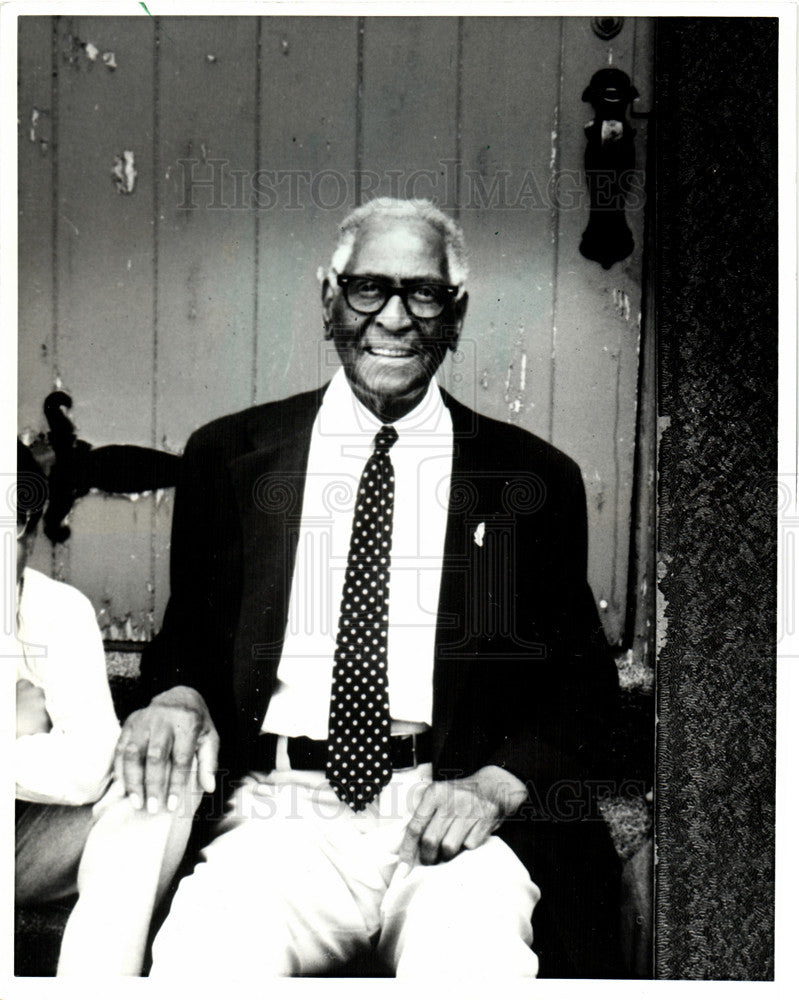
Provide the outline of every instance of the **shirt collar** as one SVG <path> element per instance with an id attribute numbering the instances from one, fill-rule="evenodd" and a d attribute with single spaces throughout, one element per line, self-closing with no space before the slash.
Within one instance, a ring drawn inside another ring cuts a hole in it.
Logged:
<path id="1" fill-rule="evenodd" d="M 338 368 L 325 392 L 320 411 L 319 429 L 324 434 L 372 438 L 378 429 L 382 426 L 382 422 L 363 405 L 353 393 L 343 368 Z M 451 418 L 442 398 L 440 389 L 436 380 L 431 379 L 424 397 L 408 414 L 392 423 L 401 438 L 451 433 Z"/>

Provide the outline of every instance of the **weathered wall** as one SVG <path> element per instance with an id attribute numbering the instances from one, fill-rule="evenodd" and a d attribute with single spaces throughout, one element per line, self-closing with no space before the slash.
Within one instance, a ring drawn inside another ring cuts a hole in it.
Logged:
<path id="1" fill-rule="evenodd" d="M 611 43 L 595 37 L 588 18 L 132 18 L 20 18 L 19 76 L 20 210 L 20 431 L 45 430 L 41 401 L 58 382 L 72 394 L 78 434 L 92 444 L 139 443 L 180 452 L 191 429 L 221 413 L 316 385 L 332 370 L 322 339 L 315 269 L 327 260 L 341 216 L 361 199 L 388 193 L 428 195 L 460 216 L 472 250 L 471 304 L 460 352 L 442 375 L 453 394 L 493 416 L 520 424 L 559 445 L 582 465 L 588 496 L 591 534 L 590 577 L 610 640 L 621 642 L 626 627 L 640 329 L 643 204 L 627 214 L 637 243 L 634 256 L 606 271 L 579 256 L 578 245 L 587 221 L 587 198 L 580 176 L 589 108 L 580 98 L 594 71 L 610 63 L 628 71 L 641 94 L 639 109 L 650 108 L 651 24 L 631 18 Z M 93 600 L 109 637 L 147 637 L 160 619 L 168 594 L 168 536 L 172 498 L 168 494 L 135 500 L 90 496 L 79 502 L 72 516 L 73 538 L 54 552 L 41 540 L 34 563 L 79 585 Z M 111 176 L 115 160 L 131 150 L 136 183 L 126 194 Z M 551 185 L 568 171 L 575 204 L 557 207 Z M 636 120 L 638 167 L 643 167 L 647 123 Z"/>

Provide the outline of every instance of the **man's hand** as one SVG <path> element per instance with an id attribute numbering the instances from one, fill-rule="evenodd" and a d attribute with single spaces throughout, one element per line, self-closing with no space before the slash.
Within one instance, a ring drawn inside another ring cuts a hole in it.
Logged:
<path id="1" fill-rule="evenodd" d="M 122 781 L 135 807 L 141 808 L 146 800 L 148 812 L 155 813 L 166 805 L 171 812 L 176 808 L 187 780 L 195 753 L 198 761 L 198 781 L 206 792 L 214 791 L 219 739 L 204 699 L 195 689 L 177 686 L 155 697 L 147 708 L 132 713 L 125 722 L 117 746 L 114 765 L 115 777 Z"/>
<path id="2" fill-rule="evenodd" d="M 492 765 L 480 769 L 468 778 L 434 782 L 427 787 L 409 823 L 399 850 L 399 860 L 411 866 L 417 859 L 423 864 L 427 865 L 449 860 L 465 849 L 473 849 L 484 843 L 506 816 L 516 810 L 527 796 L 524 783 L 506 770 Z"/>
<path id="3" fill-rule="evenodd" d="M 23 736 L 49 732 L 52 728 L 52 722 L 45 706 L 45 695 L 43 689 L 24 679 L 19 679 L 16 684 L 16 738 Z"/>

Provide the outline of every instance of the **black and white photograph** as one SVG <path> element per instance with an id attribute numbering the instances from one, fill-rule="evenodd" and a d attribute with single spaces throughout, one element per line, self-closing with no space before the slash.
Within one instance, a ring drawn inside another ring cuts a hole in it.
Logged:
<path id="1" fill-rule="evenodd" d="M 795 4 L 622 4 L 617 16 L 595 4 L 173 4 L 5 4 L 2 27 L 6 113 L 3 212 L 4 307 L 3 622 L 7 716 L 4 886 L 15 901 L 5 941 L 9 993 L 28 980 L 145 978 L 159 988 L 208 989 L 233 980 L 267 993 L 276 978 L 407 980 L 411 990 L 447 983 L 482 997 L 524 979 L 782 981 L 775 960 L 777 670 L 797 668 L 795 210 Z"/>

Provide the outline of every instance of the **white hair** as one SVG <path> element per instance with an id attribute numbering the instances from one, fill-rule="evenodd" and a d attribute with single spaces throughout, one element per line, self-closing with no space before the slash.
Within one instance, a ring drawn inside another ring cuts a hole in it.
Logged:
<path id="1" fill-rule="evenodd" d="M 340 227 L 340 237 L 331 259 L 330 268 L 341 274 L 350 258 L 360 228 L 369 220 L 375 217 L 387 217 L 401 219 L 411 218 L 424 220 L 440 235 L 444 243 L 449 281 L 454 285 L 464 286 L 468 272 L 464 235 L 459 225 L 427 199 L 404 200 L 386 197 L 371 200 L 357 208 L 345 218 Z"/>

